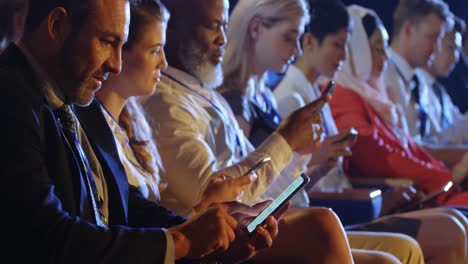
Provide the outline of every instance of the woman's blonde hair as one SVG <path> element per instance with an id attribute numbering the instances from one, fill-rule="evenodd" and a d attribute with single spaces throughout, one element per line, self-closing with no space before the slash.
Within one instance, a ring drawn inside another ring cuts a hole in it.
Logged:
<path id="1" fill-rule="evenodd" d="M 226 86 L 242 90 L 244 95 L 248 80 L 254 72 L 252 60 L 253 56 L 253 40 L 249 34 L 249 25 L 255 17 L 261 18 L 263 26 L 271 27 L 282 21 L 295 19 L 299 17 L 302 18 L 302 25 L 306 25 L 309 20 L 309 11 L 307 2 L 304 0 L 240 0 L 235 7 L 231 16 L 227 33 L 227 41 L 226 50 L 222 66 L 225 79 L 223 86 Z"/>

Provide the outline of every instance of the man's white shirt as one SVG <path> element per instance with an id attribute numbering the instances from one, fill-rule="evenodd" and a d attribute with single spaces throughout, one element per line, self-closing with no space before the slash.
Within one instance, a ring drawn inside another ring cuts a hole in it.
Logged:
<path id="1" fill-rule="evenodd" d="M 440 145 L 459 145 L 468 144 L 468 114 L 463 115 L 458 108 L 453 103 L 445 89 L 441 89 L 442 102 L 436 93 L 433 87 L 436 81 L 434 77 L 428 72 L 422 69 L 417 69 L 416 73 L 424 84 L 421 88 L 426 90 L 421 94 L 423 94 L 428 97 L 423 99 L 427 103 L 425 107 L 430 121 L 430 127 L 429 134 L 423 140 L 428 143 Z M 443 124 L 442 118 L 442 109 L 447 120 L 447 125 Z"/>
<path id="2" fill-rule="evenodd" d="M 394 104 L 400 107 L 405 115 L 407 124 L 408 132 L 412 138 L 418 141 L 422 140 L 420 132 L 421 122 L 420 120 L 418 107 L 412 98 L 411 91 L 411 85 L 412 79 L 415 73 L 414 69 L 397 53 L 391 49 L 389 49 L 389 62 L 384 73 L 384 80 L 389 98 Z M 420 97 L 423 108 L 427 107 L 428 101 L 427 102 L 428 95 L 423 93 L 427 92 L 427 89 L 420 89 Z M 420 82 L 420 87 L 425 84 Z"/>
<path id="3" fill-rule="evenodd" d="M 193 207 L 200 201 L 200 195 L 212 177 L 221 173 L 235 177 L 243 175 L 247 170 L 264 157 L 269 156 L 272 161 L 257 171 L 258 177 L 242 197 L 242 201 L 249 204 L 268 198 L 265 194 L 282 170 L 287 167 L 295 154 L 282 136 L 276 133 L 271 136 L 259 147 L 255 149 L 241 131 L 234 116 L 228 104 L 218 92 L 202 87 L 199 81 L 190 75 L 174 68 L 169 67 L 165 71 L 154 95 L 146 99 L 144 103 L 146 109 L 151 117 L 150 122 L 153 128 L 153 132 L 165 169 L 161 174 L 162 178 L 168 183 L 168 187 L 161 194 L 162 204 L 177 213 L 187 215 L 191 213 Z M 287 175 L 280 174 L 284 177 L 291 177 L 291 182 L 302 170 L 292 168 Z"/>

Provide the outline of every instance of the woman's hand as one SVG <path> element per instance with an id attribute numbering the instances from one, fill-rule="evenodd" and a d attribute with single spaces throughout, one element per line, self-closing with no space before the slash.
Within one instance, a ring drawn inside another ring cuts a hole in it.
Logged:
<path id="1" fill-rule="evenodd" d="M 249 187 L 252 182 L 256 180 L 257 176 L 254 172 L 246 176 L 233 177 L 222 175 L 216 176 L 212 178 L 204 190 L 202 194 L 200 202 L 194 208 L 195 211 L 198 212 L 207 207 L 211 204 L 217 202 L 226 202 L 240 200 L 242 197 L 244 190 Z"/>

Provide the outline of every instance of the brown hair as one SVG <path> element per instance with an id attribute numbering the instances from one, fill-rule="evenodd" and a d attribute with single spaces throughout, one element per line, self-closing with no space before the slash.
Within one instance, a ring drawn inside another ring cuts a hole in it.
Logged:
<path id="1" fill-rule="evenodd" d="M 127 101 L 119 117 L 119 125 L 126 131 L 132 148 L 138 161 L 144 170 L 151 174 L 155 182 L 159 184 L 159 171 L 162 170 L 162 162 L 155 143 L 152 137 L 152 131 L 145 116 L 145 113 L 137 97 L 130 97 Z M 135 5 L 131 5 L 131 18 L 128 41 L 123 48 L 125 50 L 131 49 L 134 43 L 140 39 L 142 26 L 155 20 L 160 21 L 167 24 L 169 18 L 169 14 L 166 8 L 157 0 L 141 0 Z"/>
<path id="2" fill-rule="evenodd" d="M 416 24 L 424 17 L 431 14 L 434 14 L 440 17 L 443 21 L 447 21 L 450 16 L 450 12 L 448 6 L 444 2 L 437 0 L 400 0 L 398 5 L 394 13 L 393 18 L 393 34 L 394 38 L 400 31 L 404 23 L 408 20 Z"/>

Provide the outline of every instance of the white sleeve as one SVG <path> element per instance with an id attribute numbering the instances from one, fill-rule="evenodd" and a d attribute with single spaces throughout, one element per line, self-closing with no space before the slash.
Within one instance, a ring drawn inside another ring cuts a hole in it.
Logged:
<path id="1" fill-rule="evenodd" d="M 282 117 L 285 118 L 292 112 L 306 105 L 301 95 L 298 93 L 294 92 L 289 95 L 282 97 L 283 98 L 277 100 L 278 104 L 278 110 Z"/>
<path id="2" fill-rule="evenodd" d="M 240 161 L 235 157 L 216 157 L 215 150 L 221 146 L 220 137 L 215 140 L 216 136 L 208 127 L 221 120 L 208 119 L 202 115 L 208 110 L 197 105 L 192 97 L 173 91 L 174 87 L 170 87 L 161 82 L 156 93 L 145 104 L 146 109 L 152 117 L 153 134 L 158 146 L 165 170 L 162 174 L 168 182 L 168 187 L 162 195 L 162 203 L 177 213 L 186 214 L 199 202 L 201 192 L 211 178 L 227 165 L 232 165 L 223 170 L 227 175 L 236 177 L 242 175 L 252 166 L 265 156 L 270 156 L 272 161 L 257 172 L 258 178 L 248 191 L 244 193 L 243 202 L 250 203 L 258 199 L 264 192 L 267 187 L 292 158 L 293 151 L 281 135 L 273 134 L 256 150 Z M 251 146 L 243 136 L 242 139 L 246 145 Z M 224 160 L 220 165 L 219 160 Z"/>

